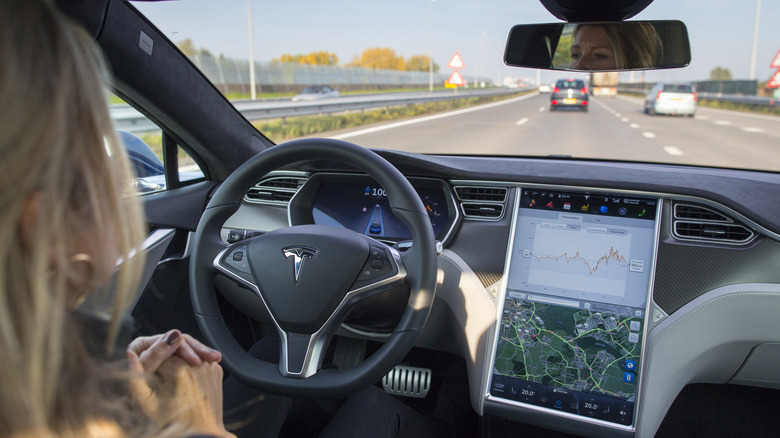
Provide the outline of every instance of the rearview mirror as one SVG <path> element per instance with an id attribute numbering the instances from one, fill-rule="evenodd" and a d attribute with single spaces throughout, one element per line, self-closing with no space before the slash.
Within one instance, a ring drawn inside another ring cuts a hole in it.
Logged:
<path id="1" fill-rule="evenodd" d="M 510 66 L 569 71 L 618 71 L 685 67 L 691 62 L 690 47 L 686 26 L 681 21 L 623 21 L 617 22 L 560 23 L 517 25 L 510 30 L 504 57 L 505 63 Z"/>

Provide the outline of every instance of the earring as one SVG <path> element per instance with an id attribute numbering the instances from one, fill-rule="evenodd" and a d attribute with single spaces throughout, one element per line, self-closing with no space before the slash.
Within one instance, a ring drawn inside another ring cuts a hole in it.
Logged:
<path id="1" fill-rule="evenodd" d="M 69 257 L 68 262 L 72 265 L 76 263 L 86 263 L 89 274 L 87 278 L 91 277 L 94 270 L 94 266 L 93 261 L 91 256 L 85 253 L 78 253 Z M 86 289 L 80 293 L 72 303 L 70 303 L 68 307 L 72 310 L 78 308 L 85 300 L 90 291 L 88 287 L 81 287 L 81 289 Z"/>
<path id="2" fill-rule="evenodd" d="M 85 253 L 78 253 L 69 257 L 69 263 L 84 262 L 89 263 L 91 268 L 92 261 L 92 257 L 89 255 Z"/>

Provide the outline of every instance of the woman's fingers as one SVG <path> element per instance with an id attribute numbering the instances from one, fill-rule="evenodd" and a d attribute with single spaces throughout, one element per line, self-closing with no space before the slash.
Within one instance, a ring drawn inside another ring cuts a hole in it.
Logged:
<path id="1" fill-rule="evenodd" d="M 159 402 L 154 392 L 150 386 L 145 376 L 144 369 L 139 357 L 134 351 L 127 350 L 127 357 L 132 374 L 128 384 L 130 396 L 133 403 L 141 409 L 145 413 L 150 416 L 156 415 L 159 409 Z"/>
<path id="2" fill-rule="evenodd" d="M 204 362 L 220 362 L 222 357 L 220 352 L 212 349 L 191 336 L 176 330 L 172 330 L 164 334 L 137 338 L 129 345 L 127 351 L 135 354 L 139 359 L 145 372 L 150 373 L 156 372 L 162 363 L 175 354 L 180 357 L 190 366 L 198 366 Z"/>
<path id="3" fill-rule="evenodd" d="M 145 372 L 150 373 L 156 372 L 162 363 L 168 359 L 176 353 L 184 342 L 182 335 L 178 330 L 171 330 L 168 333 L 147 338 L 139 338 L 142 339 L 135 347 L 132 342 L 129 350 L 137 354 Z M 145 347 L 139 352 L 138 347 Z"/>
<path id="4" fill-rule="evenodd" d="M 220 352 L 209 347 L 188 334 L 183 334 L 185 342 L 182 346 L 183 348 L 186 343 L 187 348 L 192 350 L 193 353 L 196 354 L 199 359 L 205 362 L 221 362 L 222 356 Z M 193 363 L 186 357 L 182 356 L 183 359 L 193 366 L 198 365 Z"/>

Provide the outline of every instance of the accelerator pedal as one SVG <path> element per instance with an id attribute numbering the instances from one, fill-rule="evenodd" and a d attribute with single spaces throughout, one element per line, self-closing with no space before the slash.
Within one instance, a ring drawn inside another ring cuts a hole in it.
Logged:
<path id="1" fill-rule="evenodd" d="M 425 398 L 430 390 L 431 385 L 432 371 L 426 368 L 421 368 L 399 365 L 389 372 L 382 380 L 383 387 L 386 393 L 392 395 L 419 398 Z"/>

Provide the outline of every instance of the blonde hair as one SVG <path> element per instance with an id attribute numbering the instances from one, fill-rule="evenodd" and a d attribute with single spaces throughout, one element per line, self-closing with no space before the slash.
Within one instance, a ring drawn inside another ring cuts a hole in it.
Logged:
<path id="1" fill-rule="evenodd" d="M 100 51 L 90 36 L 63 17 L 46 0 L 3 0 L 0 4 L 0 105 L 4 113 L 0 120 L 0 302 L 0 410 L 0 436 L 119 436 L 132 424 L 125 400 L 113 398 L 121 390 L 127 375 L 91 357 L 71 311 L 67 308 L 72 245 L 79 238 L 110 239 L 122 261 L 117 274 L 116 296 L 106 345 L 112 344 L 129 295 L 135 291 L 142 262 L 141 250 L 135 253 L 145 234 L 140 202 L 130 190 L 131 173 L 126 154 L 113 129 L 101 85 L 106 77 Z M 21 223 L 32 199 L 38 207 L 32 223 Z M 81 278 L 79 283 L 94 286 L 95 278 Z M 26 227 L 34 232 L 21 233 Z"/>

